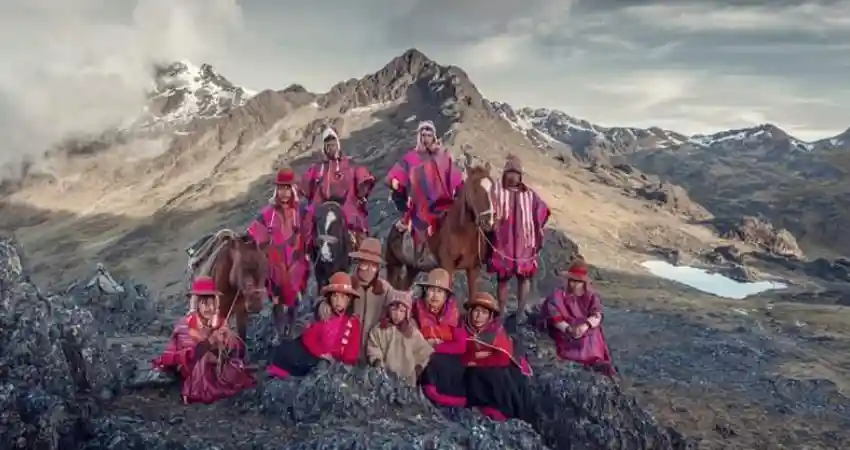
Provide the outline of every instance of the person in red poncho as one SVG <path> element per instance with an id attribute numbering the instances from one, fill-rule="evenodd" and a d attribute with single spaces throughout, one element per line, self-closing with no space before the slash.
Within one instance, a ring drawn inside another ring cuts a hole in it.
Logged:
<path id="1" fill-rule="evenodd" d="M 421 374 L 419 382 L 427 398 L 439 405 L 449 407 L 464 407 L 466 403 L 464 376 L 465 369 L 461 359 L 466 347 L 465 334 L 461 327 L 460 314 L 452 289 L 452 276 L 445 270 L 437 267 L 428 274 L 427 281 L 418 284 L 423 290 L 421 298 L 414 300 L 412 316 L 423 336 L 434 349 L 429 363 Z"/>
<path id="2" fill-rule="evenodd" d="M 555 341 L 558 357 L 579 363 L 611 377 L 616 375 L 602 327 L 603 311 L 599 295 L 592 290 L 587 266 L 583 258 L 578 258 L 564 275 L 567 280 L 566 285 L 556 289 L 543 303 L 543 327 Z"/>
<path id="3" fill-rule="evenodd" d="M 267 372 L 272 377 L 285 378 L 291 376 L 305 376 L 322 360 L 337 361 L 349 365 L 355 365 L 360 355 L 361 325 L 359 318 L 353 314 L 353 299 L 360 296 L 353 286 L 351 277 L 342 271 L 331 276 L 329 284 L 320 291 L 324 302 L 330 303 L 332 314 L 323 320 L 316 320 L 304 331 L 299 339 L 282 341 L 275 350 Z"/>
<path id="4" fill-rule="evenodd" d="M 198 307 L 177 323 L 169 343 L 163 354 L 152 362 L 154 369 L 178 374 L 182 382 L 181 392 L 184 403 L 211 403 L 230 396 L 255 385 L 255 380 L 246 368 L 243 360 L 236 356 L 243 345 L 231 330 L 226 328 L 226 324 L 215 327 L 215 318 L 219 308 L 218 301 L 220 294 L 216 289 L 214 280 L 210 277 L 202 276 L 194 280 L 190 293 L 192 303 Z"/>
<path id="5" fill-rule="evenodd" d="M 465 375 L 467 406 L 479 408 L 482 413 L 494 420 L 500 421 L 515 418 L 532 423 L 534 419 L 534 411 L 530 389 L 528 385 L 528 377 L 532 376 L 532 371 L 520 348 L 514 343 L 499 319 L 500 306 L 493 296 L 485 292 L 481 292 L 464 304 L 467 311 L 465 326 L 467 337 L 467 344 L 463 359 L 466 369 Z"/>
<path id="6" fill-rule="evenodd" d="M 285 167 L 276 174 L 274 194 L 248 227 L 248 232 L 256 242 L 271 243 L 267 250 L 269 266 L 269 277 L 267 281 L 267 288 L 271 295 L 274 305 L 274 321 L 279 334 L 287 335 L 295 320 L 295 313 L 300 296 L 306 289 L 310 271 L 310 263 L 305 244 L 304 231 L 302 226 L 303 212 L 300 207 L 296 188 L 298 180 L 294 170 Z"/>

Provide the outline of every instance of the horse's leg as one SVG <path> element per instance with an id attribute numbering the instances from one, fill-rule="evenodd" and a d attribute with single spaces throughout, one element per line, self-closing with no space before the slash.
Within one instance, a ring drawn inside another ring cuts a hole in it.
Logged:
<path id="1" fill-rule="evenodd" d="M 386 272 L 387 280 L 392 287 L 396 289 L 401 289 L 400 282 L 401 274 L 403 267 L 398 265 L 392 264 L 394 265 L 386 264 Z"/>
<path id="2" fill-rule="evenodd" d="M 236 322 L 237 335 L 241 341 L 240 343 L 242 347 L 242 355 L 246 360 L 248 359 L 247 340 L 248 314 L 246 303 L 242 300 L 238 304 L 233 306 L 236 310 L 234 311 Z"/>
<path id="3" fill-rule="evenodd" d="M 412 289 L 416 278 L 420 271 L 419 269 L 411 266 L 405 266 L 405 273 L 404 282 L 402 286 L 402 290 L 408 290 Z"/>
<path id="4" fill-rule="evenodd" d="M 473 299 L 477 291 L 477 285 L 480 274 L 481 268 L 477 266 L 474 266 L 467 269 L 466 271 L 468 287 L 468 299 Z"/>
<path id="5" fill-rule="evenodd" d="M 504 314 L 506 310 L 509 294 L 510 284 L 511 278 L 506 277 L 498 279 L 497 290 L 497 299 L 499 303 L 500 309 L 502 314 Z"/>

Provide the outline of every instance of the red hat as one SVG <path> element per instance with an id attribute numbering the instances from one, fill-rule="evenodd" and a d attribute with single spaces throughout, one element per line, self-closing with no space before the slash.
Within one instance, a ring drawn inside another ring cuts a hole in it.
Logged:
<path id="1" fill-rule="evenodd" d="M 221 295 L 221 293 L 217 290 L 215 281 L 212 277 L 206 276 L 198 276 L 193 282 L 192 287 L 189 293 L 190 295 L 203 296 L 212 296 Z"/>
<path id="2" fill-rule="evenodd" d="M 296 175 L 294 171 L 290 168 L 285 168 L 280 170 L 277 174 L 275 183 L 278 185 L 293 185 L 296 181 Z"/>
<path id="3" fill-rule="evenodd" d="M 590 281 L 588 274 L 589 273 L 589 269 L 587 265 L 583 259 L 577 259 L 570 267 L 567 271 L 561 273 L 569 280 L 588 282 Z"/>

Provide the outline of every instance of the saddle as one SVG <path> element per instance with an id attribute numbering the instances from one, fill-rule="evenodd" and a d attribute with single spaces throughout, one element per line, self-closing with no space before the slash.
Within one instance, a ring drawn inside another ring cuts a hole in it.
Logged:
<path id="1" fill-rule="evenodd" d="M 191 278 L 203 275 L 210 275 L 212 268 L 212 264 L 221 249 L 225 246 L 227 239 L 235 237 L 237 235 L 234 231 L 227 229 L 223 229 L 215 233 L 211 233 L 203 236 L 185 249 L 189 257 L 187 270 Z"/>

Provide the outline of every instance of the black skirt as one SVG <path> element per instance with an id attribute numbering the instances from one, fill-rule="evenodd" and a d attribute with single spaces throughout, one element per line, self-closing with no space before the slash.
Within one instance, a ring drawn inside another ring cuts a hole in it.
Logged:
<path id="1" fill-rule="evenodd" d="M 517 366 L 513 365 L 507 367 L 492 368 L 488 367 L 468 367 L 465 373 L 468 407 L 474 407 L 495 409 L 507 418 L 521 419 L 532 424 L 535 416 L 528 379 Z"/>
<path id="2" fill-rule="evenodd" d="M 290 376 L 301 377 L 306 375 L 317 366 L 321 359 L 311 354 L 304 345 L 300 337 L 292 340 L 284 340 L 275 348 L 271 360 L 271 366 L 268 371 L 270 375 L 277 376 L 285 376 L 286 373 Z"/>
<path id="3" fill-rule="evenodd" d="M 428 364 L 420 376 L 419 382 L 428 398 L 441 406 L 456 407 L 464 407 L 466 403 L 466 391 L 464 375 L 466 369 L 461 360 L 461 355 L 433 353 Z"/>

